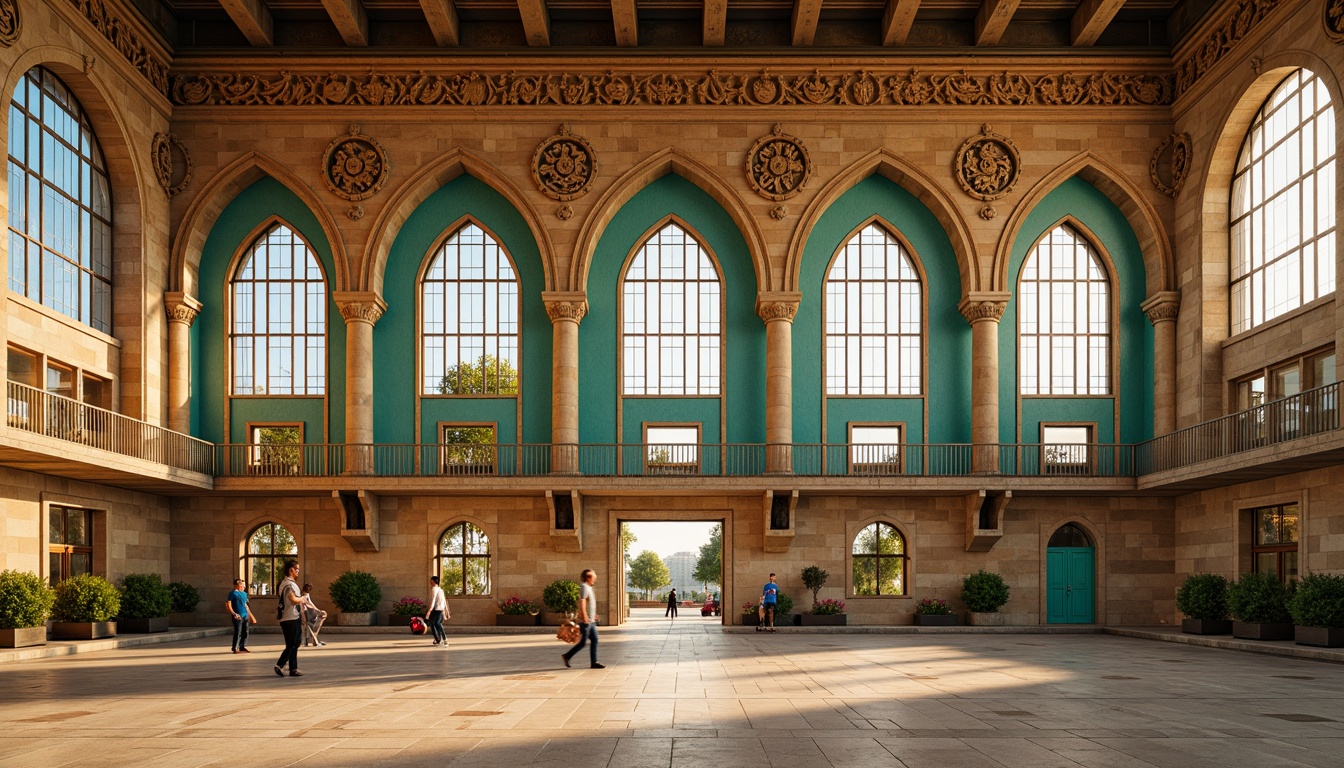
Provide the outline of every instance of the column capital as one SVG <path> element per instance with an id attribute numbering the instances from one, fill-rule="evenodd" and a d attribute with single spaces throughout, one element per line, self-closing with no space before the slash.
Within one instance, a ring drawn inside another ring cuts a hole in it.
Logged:
<path id="1" fill-rule="evenodd" d="M 167 317 L 170 323 L 181 323 L 190 328 L 203 306 L 199 300 L 181 291 L 171 291 L 164 294 L 164 300 Z"/>
<path id="2" fill-rule="evenodd" d="M 588 312 L 589 307 L 586 298 L 586 292 L 543 292 L 542 297 L 548 316 L 553 324 L 562 321 L 572 321 L 577 324 L 581 322 Z"/>
<path id="3" fill-rule="evenodd" d="M 386 310 L 387 305 L 376 292 L 366 291 L 341 291 L 332 293 L 332 297 L 347 325 L 356 322 L 365 322 L 371 326 L 376 324 Z"/>
<path id="4" fill-rule="evenodd" d="M 792 323 L 800 304 L 802 294 L 798 292 L 762 292 L 758 294 L 755 308 L 758 315 L 766 324 L 781 320 Z"/>
<path id="5" fill-rule="evenodd" d="M 984 321 L 991 321 L 997 324 L 1001 320 L 1011 295 L 1006 292 L 972 291 L 959 303 L 958 309 L 971 325 Z"/>
<path id="6" fill-rule="evenodd" d="M 1159 322 L 1172 321 L 1178 318 L 1180 303 L 1180 293 L 1176 291 L 1163 291 L 1154 294 L 1141 304 L 1141 308 L 1145 313 L 1152 324 L 1156 326 Z"/>

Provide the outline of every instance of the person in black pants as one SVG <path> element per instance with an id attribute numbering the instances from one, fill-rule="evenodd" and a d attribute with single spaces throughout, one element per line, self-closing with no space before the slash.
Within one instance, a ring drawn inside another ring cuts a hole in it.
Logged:
<path id="1" fill-rule="evenodd" d="M 665 617 L 669 617 L 675 619 L 677 616 L 677 595 L 674 587 L 668 594 L 667 609 L 665 613 Z"/>
<path id="2" fill-rule="evenodd" d="M 274 667 L 275 675 L 283 677 L 287 662 L 291 678 L 304 675 L 298 669 L 297 655 L 302 636 L 302 607 L 304 603 L 301 590 L 296 581 L 300 569 L 296 560 L 291 559 L 284 563 L 285 578 L 279 586 L 278 591 L 280 602 L 278 616 L 285 641 L 285 648 Z"/>

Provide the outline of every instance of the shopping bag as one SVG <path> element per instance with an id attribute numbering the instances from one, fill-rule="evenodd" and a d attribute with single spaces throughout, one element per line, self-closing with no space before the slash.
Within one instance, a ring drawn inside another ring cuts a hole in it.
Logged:
<path id="1" fill-rule="evenodd" d="M 570 644 L 574 644 L 579 641 L 581 633 L 579 626 L 574 621 L 570 620 L 562 623 L 557 631 L 556 637 L 563 642 Z"/>

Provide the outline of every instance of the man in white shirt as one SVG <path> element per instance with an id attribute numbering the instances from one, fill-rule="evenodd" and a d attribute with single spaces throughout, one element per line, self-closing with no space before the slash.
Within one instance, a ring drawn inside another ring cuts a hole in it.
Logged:
<path id="1" fill-rule="evenodd" d="M 449 616 L 444 590 L 440 587 L 440 578 L 436 576 L 430 576 L 431 592 L 428 609 L 425 617 L 434 637 L 433 646 L 447 648 L 446 635 L 443 625 L 444 618 Z"/>
<path id="2" fill-rule="evenodd" d="M 570 667 L 572 657 L 583 648 L 585 644 L 589 644 L 590 652 L 590 669 L 604 669 L 605 665 L 598 662 L 597 657 L 598 636 L 597 631 L 597 603 L 594 585 L 596 578 L 595 571 L 591 569 L 584 569 L 581 574 L 580 595 L 577 620 L 581 631 L 579 642 L 561 656 L 566 667 Z"/>

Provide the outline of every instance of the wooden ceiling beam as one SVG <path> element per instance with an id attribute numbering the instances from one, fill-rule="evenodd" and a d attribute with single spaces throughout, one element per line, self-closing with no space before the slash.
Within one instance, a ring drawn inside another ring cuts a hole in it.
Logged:
<path id="1" fill-rule="evenodd" d="M 638 28 L 636 4 L 635 0 L 611 0 L 612 11 L 616 43 L 618 47 L 636 47 L 638 43 Z"/>
<path id="2" fill-rule="evenodd" d="M 703 0 L 703 46 L 724 46 L 726 39 L 726 28 L 727 0 Z"/>
<path id="3" fill-rule="evenodd" d="M 273 45 L 273 21 L 268 9 L 262 0 L 220 0 L 221 5 L 252 46 L 265 47 Z"/>
<path id="4" fill-rule="evenodd" d="M 420 0 L 420 5 L 433 35 L 437 45 L 445 47 L 456 47 L 460 45 L 460 24 L 453 0 Z"/>
<path id="5" fill-rule="evenodd" d="M 811 46 L 814 41 L 822 4 L 822 0 L 794 0 L 791 20 L 792 40 L 792 46 Z"/>
<path id="6" fill-rule="evenodd" d="M 897 46 L 905 44 L 917 13 L 921 0 L 887 0 L 886 6 L 881 24 L 882 46 Z"/>
<path id="7" fill-rule="evenodd" d="M 1094 44 L 1124 4 L 1124 0 L 1082 0 L 1071 20 L 1071 44 L 1075 46 L 1089 46 Z"/>
<path id="8" fill-rule="evenodd" d="M 975 44 L 979 46 L 994 45 L 998 43 L 1020 4 L 1021 0 L 982 0 L 975 21 Z"/>
<path id="9" fill-rule="evenodd" d="M 367 47 L 369 39 L 367 14 L 360 0 L 322 0 L 322 3 L 347 46 L 358 47 Z"/>
<path id="10" fill-rule="evenodd" d="M 518 0 L 518 5 L 528 45 L 536 47 L 550 46 L 550 23 L 549 14 L 545 0 Z"/>

